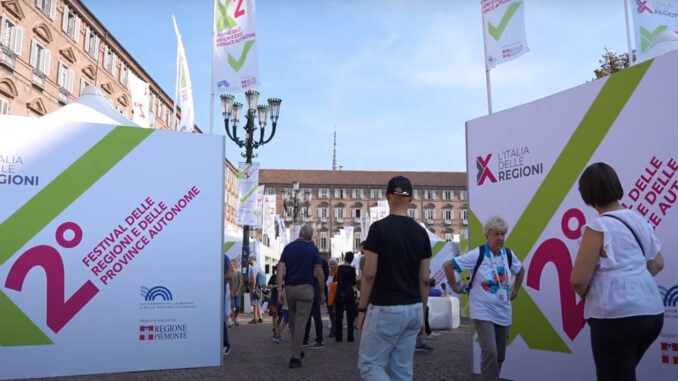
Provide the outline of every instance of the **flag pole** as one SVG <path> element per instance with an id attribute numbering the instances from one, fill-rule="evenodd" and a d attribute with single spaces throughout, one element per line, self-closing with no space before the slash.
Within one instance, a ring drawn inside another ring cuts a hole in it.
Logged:
<path id="1" fill-rule="evenodd" d="M 177 124 L 177 107 L 178 87 L 179 81 L 180 59 L 179 45 L 181 42 L 181 37 L 179 33 L 178 29 L 174 15 L 171 16 L 173 21 L 174 27 L 178 42 L 177 49 L 176 67 L 175 74 L 175 90 L 174 95 L 172 116 L 173 120 L 173 130 L 176 130 Z"/>
<path id="2" fill-rule="evenodd" d="M 214 55 L 216 32 L 216 2 L 220 0 L 213 0 L 213 16 L 212 39 L 212 50 L 211 65 L 210 88 L 210 104 L 209 127 L 209 133 L 213 135 L 214 113 L 214 65 Z"/>
<path id="3" fill-rule="evenodd" d="M 481 20 L 483 31 L 484 60 L 485 65 L 486 79 L 486 86 L 488 110 L 488 114 L 492 114 L 492 101 L 491 88 L 490 67 L 488 66 L 487 53 L 487 47 L 486 36 L 485 27 L 486 29 L 484 18 L 483 20 L 482 0 L 481 2 Z"/>
<path id="4" fill-rule="evenodd" d="M 626 23 L 627 44 L 628 52 L 629 65 L 633 64 L 633 54 L 631 42 L 632 40 L 630 24 L 629 11 L 630 3 L 629 5 L 628 0 L 624 0 L 624 4 Z"/>

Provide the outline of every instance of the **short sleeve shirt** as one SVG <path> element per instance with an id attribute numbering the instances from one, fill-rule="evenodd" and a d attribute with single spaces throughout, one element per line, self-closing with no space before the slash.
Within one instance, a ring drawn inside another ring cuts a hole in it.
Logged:
<path id="1" fill-rule="evenodd" d="M 314 279 L 314 267 L 323 265 L 317 248 L 313 242 L 298 239 L 285 246 L 280 261 L 285 264 L 285 286 L 308 284 L 313 285 L 317 283 Z"/>
<path id="2" fill-rule="evenodd" d="M 504 326 L 509 326 L 512 321 L 512 310 L 509 291 L 512 280 L 511 273 L 518 274 L 522 268 L 522 264 L 513 251 L 511 268 L 508 267 L 508 258 L 504 247 L 498 256 L 492 254 L 487 244 L 485 244 L 485 256 L 477 272 L 471 288 L 469 297 L 470 313 L 472 319 L 488 321 Z M 456 271 L 472 271 L 480 254 L 479 246 L 468 253 L 452 259 L 453 264 Z M 500 295 L 503 291 L 503 299 Z"/>
<path id="3" fill-rule="evenodd" d="M 419 270 L 421 261 L 431 257 L 432 253 L 430 241 L 426 230 L 410 217 L 391 214 L 390 215 L 372 224 L 364 245 L 365 249 L 374 253 L 378 256 L 376 275 L 370 299 L 370 303 L 383 306 L 422 303 L 419 286 Z"/>

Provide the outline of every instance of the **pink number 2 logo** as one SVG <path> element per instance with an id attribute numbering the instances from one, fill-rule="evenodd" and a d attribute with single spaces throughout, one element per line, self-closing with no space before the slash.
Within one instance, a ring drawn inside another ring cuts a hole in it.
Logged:
<path id="1" fill-rule="evenodd" d="M 46 281 L 46 297 L 47 301 L 46 310 L 46 324 L 54 333 L 58 333 L 100 290 L 89 280 L 84 283 L 69 299 L 65 301 L 65 278 L 63 261 L 59 252 L 53 247 L 46 245 L 39 245 L 29 249 L 19 256 L 9 271 L 5 284 L 6 288 L 21 292 L 25 278 L 30 270 L 34 267 L 42 267 L 45 273 Z M 56 231 L 56 241 L 62 248 L 71 249 L 78 245 L 82 239 L 82 230 L 76 223 L 67 222 L 60 225 Z M 71 231 L 75 235 L 70 240 L 65 237 L 66 231 Z"/>
<path id="2" fill-rule="evenodd" d="M 534 289 L 539 290 L 542 271 L 549 262 L 553 263 L 557 269 L 563 330 L 570 339 L 574 340 L 585 324 L 583 316 L 584 303 L 582 299 L 577 304 L 575 293 L 569 282 L 570 275 L 573 266 L 569 250 L 563 241 L 557 238 L 551 238 L 544 241 L 537 249 L 531 261 L 527 277 L 527 285 Z M 561 228 L 564 234 L 568 239 L 575 240 L 581 236 L 581 228 L 585 223 L 585 217 L 579 209 L 573 208 L 565 212 L 561 221 Z M 577 220 L 577 229 L 569 229 L 569 221 L 573 218 Z"/>

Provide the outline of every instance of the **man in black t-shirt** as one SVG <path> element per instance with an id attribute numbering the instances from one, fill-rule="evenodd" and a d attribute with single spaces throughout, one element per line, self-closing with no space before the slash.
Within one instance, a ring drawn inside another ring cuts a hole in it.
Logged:
<path id="1" fill-rule="evenodd" d="M 365 266 L 362 278 L 358 323 L 362 331 L 358 365 L 363 379 L 389 379 L 385 369 L 390 368 L 390 378 L 405 379 L 413 379 L 413 361 L 416 339 L 424 320 L 423 306 L 427 304 L 430 261 L 432 254 L 429 237 L 424 228 L 406 214 L 412 198 L 412 186 L 409 180 L 402 176 L 396 176 L 389 181 L 387 187 L 387 198 L 390 210 L 389 216 L 372 224 L 363 247 L 365 252 Z"/>

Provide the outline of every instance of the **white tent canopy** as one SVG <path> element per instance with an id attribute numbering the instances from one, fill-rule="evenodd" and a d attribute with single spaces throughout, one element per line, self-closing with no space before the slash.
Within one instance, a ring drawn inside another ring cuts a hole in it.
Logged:
<path id="1" fill-rule="evenodd" d="M 42 117 L 50 121 L 74 121 L 131 126 L 139 127 L 138 125 L 116 110 L 106 101 L 100 89 L 94 86 L 87 86 L 79 98 L 53 112 Z"/>

